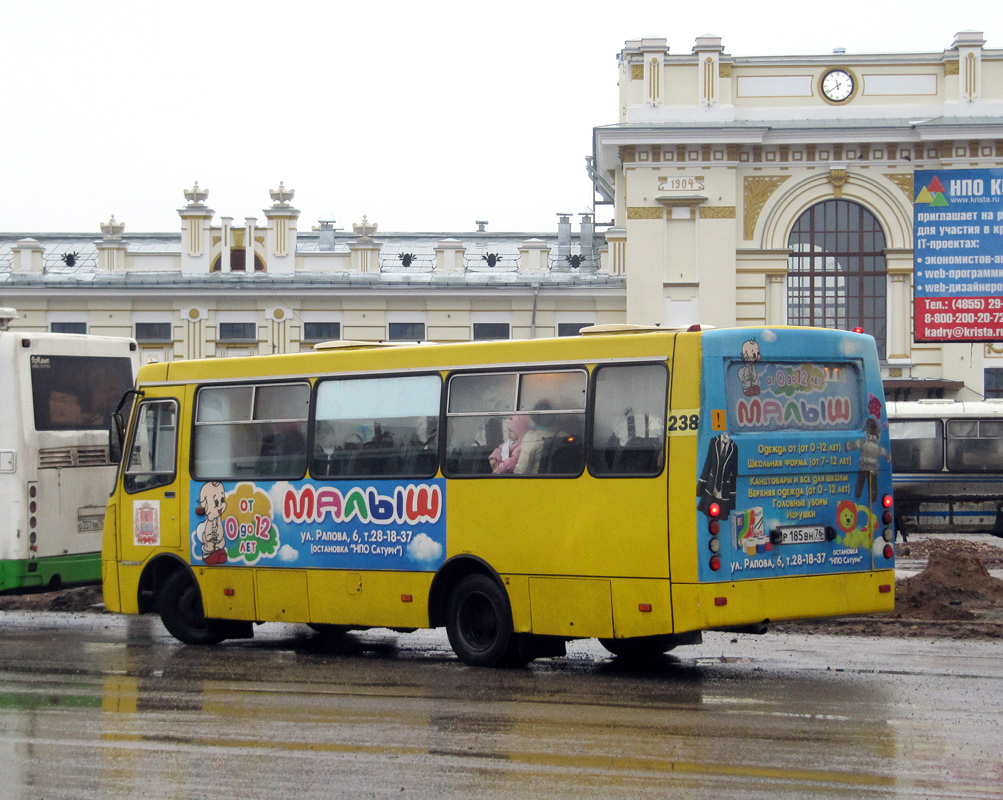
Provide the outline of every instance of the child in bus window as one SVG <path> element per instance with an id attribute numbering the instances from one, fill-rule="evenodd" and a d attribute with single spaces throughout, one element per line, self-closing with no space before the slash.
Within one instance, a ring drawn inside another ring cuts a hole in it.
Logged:
<path id="1" fill-rule="evenodd" d="M 489 460 L 493 474 L 513 473 L 519 461 L 522 448 L 522 440 L 533 428 L 533 422 L 527 414 L 512 415 L 507 422 L 508 436 L 489 456 Z"/>

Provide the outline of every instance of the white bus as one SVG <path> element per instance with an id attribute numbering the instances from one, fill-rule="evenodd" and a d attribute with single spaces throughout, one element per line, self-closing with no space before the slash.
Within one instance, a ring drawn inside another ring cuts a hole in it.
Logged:
<path id="1" fill-rule="evenodd" d="M 980 532 L 1003 536 L 1003 400 L 968 402 L 934 399 L 888 403 L 889 428 L 898 526 L 901 533 Z"/>
<path id="2" fill-rule="evenodd" d="M 0 372 L 4 385 L 0 397 L 0 487 L 0 593 L 96 582 L 101 578 L 100 552 L 103 523 L 108 496 L 115 483 L 116 468 L 108 458 L 108 420 L 125 392 L 132 388 L 138 360 L 136 341 L 128 338 L 0 330 Z M 2 309 L 0 315 L 5 321 L 17 316 L 11 310 Z"/>

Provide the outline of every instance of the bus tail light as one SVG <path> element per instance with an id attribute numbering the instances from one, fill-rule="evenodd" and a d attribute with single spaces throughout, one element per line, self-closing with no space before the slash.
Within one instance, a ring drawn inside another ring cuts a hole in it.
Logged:
<path id="1" fill-rule="evenodd" d="M 720 516 L 721 512 L 720 504 L 713 502 L 708 507 L 708 514 L 713 520 Z"/>
<path id="2" fill-rule="evenodd" d="M 715 597 L 714 600 L 715 606 L 723 606 L 727 605 L 727 597 Z"/>
<path id="3" fill-rule="evenodd" d="M 886 544 L 883 549 L 883 554 L 884 558 L 888 559 L 892 559 L 894 556 L 894 549 L 891 544 Z"/>
<path id="4" fill-rule="evenodd" d="M 37 553 L 38 548 L 37 543 L 37 530 L 38 520 L 35 513 L 38 507 L 38 493 L 37 484 L 33 482 L 27 484 L 28 504 L 30 515 L 28 519 L 29 549 L 30 553 Z"/>
<path id="5" fill-rule="evenodd" d="M 879 586 L 879 593 L 890 593 L 892 588 L 890 584 L 883 584 Z"/>
<path id="6" fill-rule="evenodd" d="M 710 558 L 709 565 L 712 571 L 719 571 L 721 564 L 721 560 L 719 556 L 715 555 Z"/>
<path id="7" fill-rule="evenodd" d="M 652 605 L 648 603 L 640 603 L 638 607 L 640 612 L 649 613 L 652 611 Z"/>
<path id="8" fill-rule="evenodd" d="M 882 497 L 882 504 L 884 508 L 889 509 L 893 506 L 893 499 L 891 495 L 887 494 Z"/>

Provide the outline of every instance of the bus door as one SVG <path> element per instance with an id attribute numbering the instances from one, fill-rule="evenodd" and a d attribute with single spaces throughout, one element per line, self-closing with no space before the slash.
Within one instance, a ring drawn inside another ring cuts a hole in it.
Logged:
<path id="1" fill-rule="evenodd" d="M 146 389 L 134 413 L 135 424 L 125 459 L 120 510 L 119 560 L 143 562 L 153 548 L 181 548 L 180 494 L 177 470 L 179 400 L 166 389 Z"/>

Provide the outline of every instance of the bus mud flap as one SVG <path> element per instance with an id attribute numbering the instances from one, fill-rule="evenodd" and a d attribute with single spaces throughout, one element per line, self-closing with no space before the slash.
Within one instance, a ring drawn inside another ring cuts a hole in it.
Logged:
<path id="1" fill-rule="evenodd" d="M 220 619 L 208 619 L 206 620 L 209 633 L 215 636 L 220 636 L 226 639 L 249 639 L 254 638 L 253 624 L 248 621 Z"/>
<path id="2" fill-rule="evenodd" d="M 562 637 L 556 636 L 529 634 L 516 634 L 519 654 L 522 658 L 530 660 L 538 658 L 561 657 L 566 656 L 566 640 Z"/>

